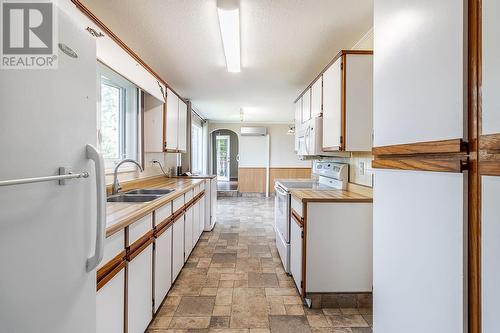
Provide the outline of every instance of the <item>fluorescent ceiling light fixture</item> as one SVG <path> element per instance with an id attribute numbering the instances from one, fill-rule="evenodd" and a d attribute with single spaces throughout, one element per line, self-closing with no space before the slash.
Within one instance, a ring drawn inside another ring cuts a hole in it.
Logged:
<path id="1" fill-rule="evenodd" d="M 218 15 L 221 34 L 228 72 L 241 72 L 241 68 L 240 33 L 240 27 L 239 8 L 238 3 L 234 1 L 230 1 L 230 5 L 228 5 L 229 1 L 218 1 Z"/>

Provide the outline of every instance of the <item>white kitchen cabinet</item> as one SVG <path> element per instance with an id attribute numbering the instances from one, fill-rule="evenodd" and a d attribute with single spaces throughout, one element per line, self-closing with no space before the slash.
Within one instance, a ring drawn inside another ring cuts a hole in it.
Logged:
<path id="1" fill-rule="evenodd" d="M 179 101 L 179 109 L 178 114 L 179 112 L 178 133 L 178 145 L 177 150 L 185 152 L 187 149 L 187 142 L 188 132 L 187 134 L 188 126 L 188 106 L 184 101 L 180 100 Z"/>
<path id="2" fill-rule="evenodd" d="M 317 117 L 321 115 L 322 111 L 323 86 L 323 80 L 321 75 L 312 85 L 311 88 L 311 118 Z"/>
<path id="3" fill-rule="evenodd" d="M 185 250 L 184 243 L 185 238 L 184 231 L 184 215 L 182 215 L 174 222 L 172 232 L 172 283 L 174 282 L 181 270 L 184 264 L 184 248 Z"/>
<path id="4" fill-rule="evenodd" d="M 179 97 L 167 87 L 166 119 L 166 136 L 165 149 L 170 150 L 177 150 L 178 146 L 178 140 L 179 118 Z"/>
<path id="5" fill-rule="evenodd" d="M 192 241 L 193 247 L 195 246 L 199 238 L 200 234 L 200 209 L 199 211 L 200 205 L 200 200 L 193 205 L 193 226 Z"/>
<path id="6" fill-rule="evenodd" d="M 303 123 L 311 119 L 311 88 L 308 88 L 304 93 L 302 96 L 302 123 Z"/>
<path id="7" fill-rule="evenodd" d="M 293 217 L 291 221 L 290 238 L 290 271 L 296 286 L 300 294 L 302 295 L 302 268 L 303 240 L 302 235 L 303 229 L 297 222 Z"/>
<path id="8" fill-rule="evenodd" d="M 153 262 L 152 258 L 153 250 L 153 245 L 151 244 L 141 252 L 128 263 L 128 288 L 127 305 L 128 333 L 143 333 L 146 329 L 152 318 L 153 309 L 152 306 L 153 288 L 152 284 L 153 280 Z"/>
<path id="9" fill-rule="evenodd" d="M 211 223 L 212 229 L 215 224 L 217 220 L 217 177 L 214 177 L 211 181 L 211 192 L 210 196 L 211 212 Z"/>
<path id="10" fill-rule="evenodd" d="M 154 276 L 155 280 L 154 287 L 154 312 L 156 313 L 171 287 L 172 283 L 172 233 L 173 227 L 171 226 L 158 235 L 155 241 L 155 263 Z"/>
<path id="11" fill-rule="evenodd" d="M 206 218 L 205 211 L 205 207 L 206 203 L 205 199 L 207 195 L 206 191 L 205 194 L 203 197 L 202 196 L 199 202 L 199 229 L 200 237 L 203 232 L 205 227 L 205 216 Z"/>
<path id="12" fill-rule="evenodd" d="M 342 70 L 341 68 L 342 62 L 340 58 L 330 66 L 323 74 L 323 87 L 324 91 L 323 104 L 323 124 L 324 128 L 323 135 L 323 149 L 340 150 L 342 146 L 342 128 L 341 124 L 342 120 Z"/>
<path id="13" fill-rule="evenodd" d="M 294 122 L 295 128 L 295 132 L 296 134 L 299 130 L 301 126 L 302 122 L 302 98 L 299 98 L 295 103 L 294 108 L 295 106 L 295 124 Z M 295 134 L 294 149 L 296 153 L 299 149 L 299 142 L 297 134 L 296 136 Z"/>
<path id="14" fill-rule="evenodd" d="M 185 239 L 184 244 L 184 261 L 185 263 L 188 259 L 190 255 L 193 248 L 193 205 L 186 210 L 185 215 L 185 224 L 184 235 Z"/>
<path id="15" fill-rule="evenodd" d="M 96 300 L 96 333 L 124 333 L 124 327 L 125 277 L 125 270 L 123 269 L 105 284 L 102 288 L 97 291 Z"/>
<path id="16" fill-rule="evenodd" d="M 373 119 L 373 56 L 370 52 L 359 54 L 352 51 L 343 51 L 338 55 L 338 59 L 323 73 L 323 151 L 371 151 L 372 147 Z"/>
<path id="17" fill-rule="evenodd" d="M 185 151 L 187 150 L 188 124 L 188 105 L 175 94 L 175 93 L 168 88 L 167 89 L 166 118 L 166 137 L 165 148 L 166 150 Z"/>
<path id="18" fill-rule="evenodd" d="M 150 94 L 145 93 L 143 94 L 144 102 L 144 152 L 149 153 L 164 152 L 164 101 L 159 100 Z"/>

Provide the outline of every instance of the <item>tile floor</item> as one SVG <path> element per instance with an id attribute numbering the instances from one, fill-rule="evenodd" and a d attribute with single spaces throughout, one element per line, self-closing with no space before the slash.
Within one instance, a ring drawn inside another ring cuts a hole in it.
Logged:
<path id="1" fill-rule="evenodd" d="M 273 226 L 274 198 L 227 197 L 218 199 L 218 221 L 213 231 L 203 234 L 147 332 L 208 332 L 231 333 L 284 333 L 295 332 L 367 333 L 371 332 L 372 313 L 370 309 L 339 308 L 309 309 L 302 304 L 291 278 L 284 273 L 275 245 Z"/>

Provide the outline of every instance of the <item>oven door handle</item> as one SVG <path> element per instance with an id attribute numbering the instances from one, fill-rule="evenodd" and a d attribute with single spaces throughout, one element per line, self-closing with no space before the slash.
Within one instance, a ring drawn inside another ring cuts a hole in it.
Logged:
<path id="1" fill-rule="evenodd" d="M 275 185 L 275 191 L 281 195 L 286 195 L 289 194 L 280 187 L 280 186 Z"/>

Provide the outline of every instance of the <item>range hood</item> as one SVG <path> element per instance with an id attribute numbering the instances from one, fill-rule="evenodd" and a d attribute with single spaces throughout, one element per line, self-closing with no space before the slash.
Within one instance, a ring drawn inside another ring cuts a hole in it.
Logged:
<path id="1" fill-rule="evenodd" d="M 240 134 L 243 136 L 263 136 L 267 135 L 267 128 L 265 127 L 241 127 Z"/>

